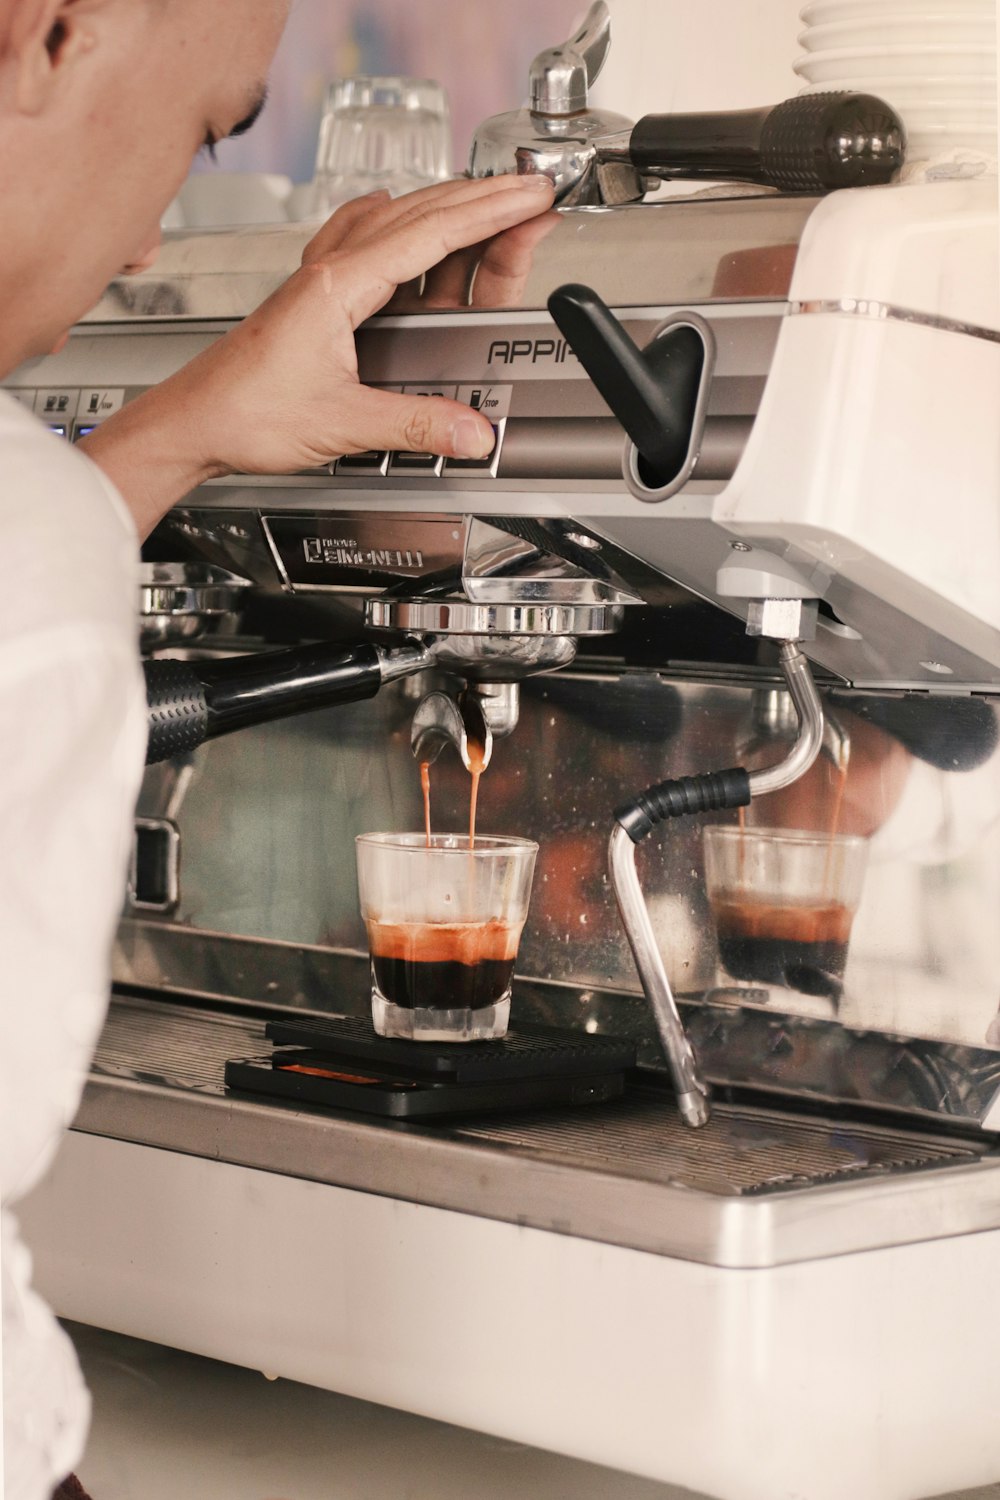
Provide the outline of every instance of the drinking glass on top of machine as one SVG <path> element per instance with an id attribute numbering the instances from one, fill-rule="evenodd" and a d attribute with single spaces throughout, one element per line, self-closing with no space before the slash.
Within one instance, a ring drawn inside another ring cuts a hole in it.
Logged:
<path id="1" fill-rule="evenodd" d="M 853 917 L 860 901 L 867 856 L 867 840 L 857 836 L 807 833 L 781 829 L 712 825 L 703 830 L 707 890 L 717 930 L 721 969 L 719 980 L 721 987 L 779 986 L 837 1003 L 841 997 Z"/>
<path id="2" fill-rule="evenodd" d="M 307 197 L 308 211 L 314 216 L 325 216 L 341 203 L 379 188 L 395 195 L 448 178 L 452 174 L 450 112 L 443 86 L 431 80 L 396 77 L 357 76 L 334 79 L 327 91 L 320 131 L 314 179 Z"/>
<path id="3" fill-rule="evenodd" d="M 371 965 L 372 1020 L 378 1035 L 428 1041 L 473 1041 L 502 1038 L 507 1031 L 513 970 L 528 908 L 537 844 L 524 838 L 477 837 L 473 848 L 467 836 L 375 833 L 358 836 L 356 843 L 361 913 L 367 927 Z"/>

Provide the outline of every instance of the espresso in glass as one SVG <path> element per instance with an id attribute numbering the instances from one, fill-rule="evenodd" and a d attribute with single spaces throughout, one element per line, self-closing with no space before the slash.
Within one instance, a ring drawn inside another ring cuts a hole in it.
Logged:
<path id="1" fill-rule="evenodd" d="M 499 921 L 477 924 L 390 923 L 370 919 L 367 926 L 374 982 L 383 996 L 394 1005 L 408 1009 L 480 1011 L 501 1002 L 510 989 L 521 929 Z"/>
<path id="2" fill-rule="evenodd" d="M 815 905 L 720 897 L 713 904 L 721 962 L 726 973 L 734 979 L 757 984 L 780 985 L 810 995 L 839 999 L 842 992 L 853 912 L 838 902 Z"/>
<path id="3" fill-rule="evenodd" d="M 373 1026 L 380 1035 L 426 1040 L 469 1041 L 503 1037 L 508 1025 L 512 976 L 527 911 L 537 844 L 521 839 L 459 836 L 433 835 L 421 834 L 369 834 L 357 839 L 359 893 L 369 941 Z"/>
<path id="4" fill-rule="evenodd" d="M 721 986 L 779 987 L 837 1004 L 842 994 L 852 923 L 860 898 L 867 853 L 866 840 L 853 836 L 719 825 L 704 829 L 706 881 L 718 938 Z"/>

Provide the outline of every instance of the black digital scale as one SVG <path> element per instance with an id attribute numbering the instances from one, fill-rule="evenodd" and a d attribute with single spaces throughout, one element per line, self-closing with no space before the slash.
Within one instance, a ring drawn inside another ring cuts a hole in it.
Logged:
<path id="1" fill-rule="evenodd" d="M 591 1035 L 528 1025 L 496 1041 L 442 1044 L 380 1038 L 367 1020 L 334 1016 L 268 1022 L 265 1035 L 275 1045 L 269 1056 L 228 1060 L 224 1070 L 228 1090 L 401 1119 L 426 1119 L 450 1115 L 605 1102 L 623 1094 L 626 1071 L 636 1066 L 636 1046 L 620 1038 Z"/>

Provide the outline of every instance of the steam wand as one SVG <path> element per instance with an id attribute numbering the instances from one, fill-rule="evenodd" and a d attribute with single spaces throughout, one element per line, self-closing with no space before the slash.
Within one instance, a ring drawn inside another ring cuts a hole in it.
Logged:
<path id="1" fill-rule="evenodd" d="M 610 873 L 621 917 L 645 995 L 649 1001 L 677 1095 L 681 1118 L 694 1128 L 709 1122 L 708 1088 L 682 1021 L 658 946 L 636 870 L 635 846 L 663 821 L 685 815 L 747 806 L 753 798 L 784 789 L 809 771 L 821 750 L 824 733 L 823 710 L 808 662 L 797 642 L 787 641 L 781 645 L 781 668 L 798 716 L 799 734 L 788 756 L 776 766 L 749 773 L 743 767 L 658 784 L 615 812 L 616 824 L 609 845 Z"/>

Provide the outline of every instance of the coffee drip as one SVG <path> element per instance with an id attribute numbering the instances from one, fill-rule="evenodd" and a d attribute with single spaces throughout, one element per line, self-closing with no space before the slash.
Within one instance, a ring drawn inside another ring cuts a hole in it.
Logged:
<path id="1" fill-rule="evenodd" d="M 470 795 L 469 840 L 470 850 L 475 848 L 475 843 L 479 790 L 482 775 L 487 765 L 486 747 L 483 743 L 470 736 L 467 741 L 468 753 L 468 765 L 471 780 Z M 419 769 L 424 811 L 424 823 L 427 847 L 431 848 L 432 834 L 430 795 L 430 776 L 431 760 L 421 760 Z"/>
<path id="2" fill-rule="evenodd" d="M 430 761 L 422 761 L 419 766 L 424 812 L 424 822 L 427 848 L 431 848 L 432 836 L 430 801 Z"/>

